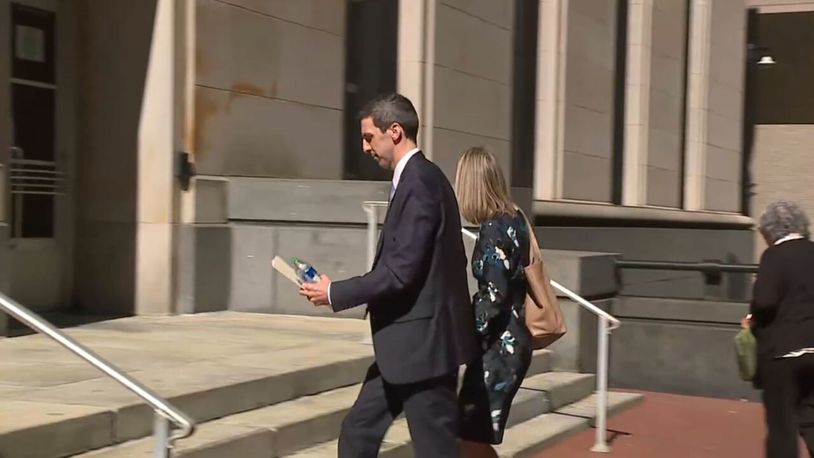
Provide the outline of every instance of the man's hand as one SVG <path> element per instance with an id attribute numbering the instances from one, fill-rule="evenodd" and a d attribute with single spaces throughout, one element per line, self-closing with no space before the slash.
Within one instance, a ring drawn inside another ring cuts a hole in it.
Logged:
<path id="1" fill-rule="evenodd" d="M 321 275 L 318 281 L 314 283 L 304 283 L 299 290 L 299 294 L 305 297 L 315 305 L 319 306 L 324 305 L 329 305 L 328 291 L 331 283 L 330 278 L 326 275 Z"/>

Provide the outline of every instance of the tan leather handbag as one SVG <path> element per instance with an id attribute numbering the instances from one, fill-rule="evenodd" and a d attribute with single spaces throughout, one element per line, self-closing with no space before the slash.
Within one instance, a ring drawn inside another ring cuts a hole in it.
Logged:
<path id="1" fill-rule="evenodd" d="M 566 324 L 555 293 L 546 274 L 541 253 L 533 227 L 524 213 L 523 215 L 528 226 L 530 251 L 529 258 L 529 264 L 524 268 L 527 285 L 527 293 L 524 305 L 526 325 L 531 335 L 531 346 L 534 350 L 545 348 L 563 336 L 567 331 Z"/>

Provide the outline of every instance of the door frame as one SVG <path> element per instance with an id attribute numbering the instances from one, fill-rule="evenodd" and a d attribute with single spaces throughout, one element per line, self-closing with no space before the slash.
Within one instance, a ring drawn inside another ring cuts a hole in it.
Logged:
<path id="1" fill-rule="evenodd" d="M 0 68 L 6 70 L 0 79 L 6 86 L 10 97 L 12 83 L 21 81 L 12 78 L 11 57 L 13 51 L 11 47 L 11 4 L 18 4 L 55 12 L 55 25 L 54 140 L 54 162 L 64 178 L 60 188 L 60 194 L 54 196 L 54 221 L 53 238 L 12 238 L 12 227 L 8 228 L 9 289 L 11 295 L 36 311 L 64 311 L 73 305 L 74 210 L 75 206 L 74 188 L 76 145 L 76 109 L 77 63 L 74 58 L 76 46 L 75 3 L 62 0 L 0 0 L 0 15 L 6 15 L 10 32 L 0 41 L 0 45 L 9 50 L 6 64 Z M 11 210 L 11 181 L 6 184 L 7 220 L 10 226 L 14 220 Z M 10 101 L 8 108 L 8 131 L 11 135 L 12 114 Z M 11 154 L 10 149 L 5 155 L 7 167 Z M 45 272 L 42 278 L 34 278 L 35 274 Z M 9 144 L 13 147 L 13 140 L 9 134 Z"/>

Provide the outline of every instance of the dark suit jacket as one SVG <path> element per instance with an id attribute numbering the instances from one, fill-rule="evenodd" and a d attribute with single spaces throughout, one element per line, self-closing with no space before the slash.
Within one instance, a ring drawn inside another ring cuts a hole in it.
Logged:
<path id="1" fill-rule="evenodd" d="M 468 295 L 466 257 L 462 239 L 459 210 L 453 190 L 442 171 L 419 152 L 407 162 L 387 212 L 373 269 L 365 275 L 331 283 L 331 298 L 333 310 L 340 311 L 362 304 L 368 304 L 377 364 L 384 380 L 396 384 L 412 383 L 454 373 L 460 365 L 470 362 L 476 354 L 474 314 Z"/>
<path id="2" fill-rule="evenodd" d="M 753 331 L 757 340 L 758 360 L 758 372 L 760 373 L 760 361 L 781 356 L 792 351 L 808 347 L 814 347 L 814 242 L 803 239 L 785 242 L 768 248 L 762 255 L 756 280 L 750 310 L 753 316 Z"/>

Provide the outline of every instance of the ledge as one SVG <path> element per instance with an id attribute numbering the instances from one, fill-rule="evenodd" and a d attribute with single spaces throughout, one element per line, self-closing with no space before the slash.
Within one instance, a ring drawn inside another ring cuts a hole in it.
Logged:
<path id="1" fill-rule="evenodd" d="M 626 296 L 621 298 L 614 304 L 612 313 L 620 319 L 665 320 L 684 322 L 718 323 L 736 325 L 748 311 L 749 305 L 745 302 L 734 302 L 697 299 L 677 299 Z"/>
<path id="2" fill-rule="evenodd" d="M 225 223 L 229 221 L 285 222 L 290 223 L 366 225 L 367 217 L 361 206 L 364 201 L 386 201 L 390 186 L 390 182 L 334 180 L 307 180 L 239 177 L 213 177 L 201 176 L 196 179 L 196 223 Z M 607 204 L 566 201 L 535 201 L 530 204 L 538 226 L 598 226 L 724 228 L 748 230 L 754 227 L 754 221 L 749 217 L 732 213 L 645 207 L 630 207 Z M 379 221 L 383 221 L 385 211 L 379 211 Z"/>
<path id="3" fill-rule="evenodd" d="M 814 11 L 814 5 L 803 3 L 786 2 L 776 5 L 754 5 L 753 7 L 757 8 L 759 14 L 786 13 L 791 13 L 810 12 Z"/>
<path id="4" fill-rule="evenodd" d="M 266 222 L 273 221 L 290 223 L 367 224 L 367 217 L 362 207 L 363 201 L 380 200 L 387 200 L 390 186 L 389 182 L 369 182 L 334 180 L 305 180 L 229 177 L 225 187 L 224 211 L 220 212 L 226 220 L 237 220 Z M 385 211 L 379 211 L 379 220 L 383 222 Z"/>
<path id="5" fill-rule="evenodd" d="M 725 227 L 745 229 L 751 229 L 755 224 L 752 218 L 734 213 L 703 211 L 691 211 L 676 209 L 645 207 L 635 207 L 606 204 L 559 201 L 534 201 L 532 206 L 538 225 L 549 225 L 550 221 L 545 221 L 546 218 L 555 218 L 572 221 L 577 224 L 576 220 L 594 220 L 608 226 L 619 225 L 639 225 L 701 227 Z"/>
<path id="6" fill-rule="evenodd" d="M 619 288 L 617 279 L 615 262 L 619 254 L 580 251 L 543 249 L 542 253 L 547 272 L 552 279 L 579 295 L 587 299 L 611 296 L 616 294 Z M 558 297 L 564 297 L 563 293 L 556 291 Z"/>

